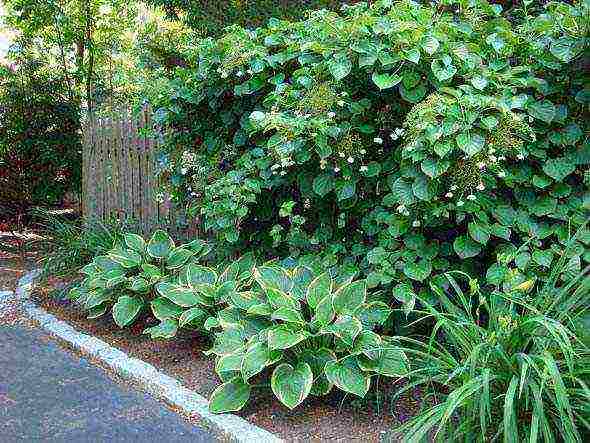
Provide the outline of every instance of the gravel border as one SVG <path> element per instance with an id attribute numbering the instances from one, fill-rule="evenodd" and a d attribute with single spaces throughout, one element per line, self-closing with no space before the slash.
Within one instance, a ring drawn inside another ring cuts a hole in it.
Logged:
<path id="1" fill-rule="evenodd" d="M 178 380 L 161 372 L 153 366 L 141 360 L 129 356 L 120 350 L 93 336 L 81 333 L 65 322 L 58 319 L 33 303 L 29 298 L 35 279 L 39 274 L 39 270 L 33 270 L 19 280 L 15 293 L 0 293 L 0 307 L 11 298 L 20 299 L 25 314 L 50 334 L 65 342 L 74 349 L 91 358 L 113 371 L 116 375 L 137 385 L 146 392 L 164 401 L 183 414 L 192 418 L 219 438 L 225 441 L 249 443 L 253 442 L 278 443 L 284 441 L 275 435 L 250 423 L 237 415 L 229 414 L 213 414 L 209 412 L 207 399 L 182 385 Z"/>

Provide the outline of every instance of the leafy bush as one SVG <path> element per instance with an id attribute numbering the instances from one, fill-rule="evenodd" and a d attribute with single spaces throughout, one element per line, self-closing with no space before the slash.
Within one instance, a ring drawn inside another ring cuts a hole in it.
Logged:
<path id="1" fill-rule="evenodd" d="M 219 255 L 245 249 L 258 251 L 265 258 L 321 254 L 325 267 L 339 265 L 367 278 L 367 286 L 387 289 L 402 283 L 393 294 L 412 304 L 416 293 L 427 290 L 431 276 L 458 267 L 475 275 L 486 275 L 493 286 L 506 277 L 496 265 L 496 258 L 510 256 L 532 237 L 518 257 L 514 257 L 513 280 L 545 279 L 565 249 L 563 245 L 588 216 L 590 191 L 585 173 L 589 163 L 587 106 L 589 94 L 580 67 L 588 29 L 588 3 L 551 2 L 541 8 L 531 5 L 513 8 L 506 14 L 498 4 L 446 1 L 433 6 L 406 1 L 383 0 L 346 8 L 342 14 L 316 10 L 304 21 L 292 23 L 275 19 L 255 31 L 234 27 L 218 39 L 204 39 L 185 55 L 190 67 L 181 69 L 152 100 L 158 120 L 169 129 L 162 164 L 162 175 L 177 202 L 187 207 L 220 242 Z M 589 230 L 585 229 L 568 253 L 571 272 L 579 272 L 589 260 Z"/>
<path id="2" fill-rule="evenodd" d="M 67 191 L 80 191 L 82 162 L 79 117 L 80 105 L 75 95 L 71 94 L 66 80 L 63 76 L 50 71 L 40 60 L 30 60 L 9 68 L 0 65 L 0 219 L 7 213 L 25 214 L 32 205 L 49 205 L 60 202 Z"/>
<path id="3" fill-rule="evenodd" d="M 478 435 L 477 441 L 552 441 L 581 442 L 590 430 L 589 414 L 590 410 L 590 346 L 581 341 L 582 334 L 575 334 L 580 322 L 588 323 L 590 300 L 590 277 L 587 270 L 564 283 L 560 283 L 560 273 L 568 271 L 565 259 L 561 259 L 547 282 L 531 293 L 531 283 L 509 292 L 482 293 L 476 281 L 459 272 L 446 274 L 450 294 L 435 286 L 431 287 L 442 303 L 438 307 L 422 298 L 424 318 L 433 318 L 436 322 L 431 336 L 423 341 L 400 338 L 411 363 L 412 382 L 406 389 L 422 385 L 438 398 L 438 404 L 424 411 L 396 431 L 404 435 L 405 441 L 420 441 L 434 430 L 441 439 L 459 440 Z M 455 277 L 468 282 L 469 292 L 464 293 Z"/>
<path id="4" fill-rule="evenodd" d="M 209 410 L 217 413 L 240 410 L 248 400 L 251 389 L 249 382 L 255 375 L 272 368 L 270 383 L 275 396 L 288 408 L 293 409 L 304 401 L 308 395 L 324 396 L 335 387 L 363 398 L 369 389 L 372 375 L 378 374 L 390 377 L 399 377 L 407 373 L 405 355 L 374 331 L 385 323 L 392 311 L 387 304 L 377 300 L 372 301 L 367 292 L 365 281 L 346 281 L 338 286 L 328 272 L 316 276 L 309 267 L 303 266 L 287 269 L 275 264 L 268 264 L 254 269 L 254 281 L 249 291 L 232 292 L 228 307 L 220 311 L 213 326 L 221 327 L 221 332 L 216 333 L 213 348 L 208 352 L 216 356 L 216 371 L 224 383 L 212 393 Z"/>
<path id="5" fill-rule="evenodd" d="M 126 327 L 133 323 L 142 311 L 149 309 L 154 317 L 161 322 L 157 325 L 147 329 L 145 333 L 150 334 L 152 338 L 169 338 L 175 335 L 179 326 L 201 326 L 201 322 L 196 322 L 195 311 L 190 309 L 183 317 L 184 308 L 203 304 L 208 305 L 203 300 L 209 293 L 203 294 L 204 289 L 195 287 L 200 283 L 215 283 L 209 280 L 209 276 L 215 276 L 215 272 L 198 264 L 200 259 L 210 251 L 205 242 L 197 240 L 176 247 L 173 241 L 165 231 L 157 230 L 147 243 L 142 237 L 136 234 L 124 234 L 124 244 L 116 247 L 104 255 L 97 256 L 79 271 L 86 277 L 81 284 L 70 291 L 70 298 L 76 300 L 88 310 L 88 318 L 98 318 L 111 310 L 114 321 L 120 327 Z M 180 286 L 179 281 L 189 284 L 191 286 Z"/>
<path id="6" fill-rule="evenodd" d="M 226 26 L 236 24 L 246 27 L 255 27 L 263 24 L 272 17 L 276 17 L 288 19 L 298 19 L 303 17 L 309 9 L 327 8 L 336 9 L 341 5 L 354 2 L 355 1 L 333 0 L 258 0 L 253 1 L 245 0 L 222 0 L 218 1 L 198 0 L 181 1 L 177 0 L 148 0 L 152 5 L 162 6 L 169 16 L 178 20 L 181 19 L 196 30 L 208 35 L 219 35 Z"/>

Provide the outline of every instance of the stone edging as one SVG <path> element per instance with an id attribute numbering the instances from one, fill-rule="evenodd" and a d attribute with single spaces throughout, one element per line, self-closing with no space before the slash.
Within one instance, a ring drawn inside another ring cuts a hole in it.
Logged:
<path id="1" fill-rule="evenodd" d="M 142 390 L 164 401 L 185 415 L 195 419 L 215 435 L 225 441 L 242 442 L 278 443 L 284 441 L 273 434 L 250 423 L 237 415 L 229 414 L 213 414 L 209 412 L 207 399 L 182 385 L 178 380 L 161 372 L 153 366 L 141 360 L 129 356 L 120 350 L 95 337 L 82 333 L 35 305 L 28 297 L 34 285 L 34 280 L 39 274 L 39 269 L 30 272 L 20 279 L 14 295 L 18 299 L 22 300 L 22 306 L 27 315 L 47 332 L 65 342 L 77 351 L 96 360 L 119 376 L 140 386 Z M 0 296 L 0 306 L 4 299 Z M 4 298 L 11 298 L 8 293 Z"/>

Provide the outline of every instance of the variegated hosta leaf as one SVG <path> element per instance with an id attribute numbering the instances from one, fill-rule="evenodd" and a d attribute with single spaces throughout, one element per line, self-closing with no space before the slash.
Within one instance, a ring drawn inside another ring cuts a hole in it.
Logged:
<path id="1" fill-rule="evenodd" d="M 271 288 L 266 288 L 265 291 L 268 300 L 271 306 L 275 309 L 285 307 L 294 309 L 299 310 L 301 305 L 299 301 L 294 297 L 283 291 L 279 289 Z"/>
<path id="2" fill-rule="evenodd" d="M 173 319 L 166 319 L 157 325 L 149 328 L 145 329 L 143 333 L 149 335 L 153 339 L 166 339 L 173 338 L 176 334 L 178 330 L 178 322 Z"/>
<path id="3" fill-rule="evenodd" d="M 247 310 L 253 306 L 263 303 L 262 295 L 254 291 L 243 291 L 239 292 L 234 290 L 230 295 L 230 299 L 232 304 L 242 310 Z"/>
<path id="4" fill-rule="evenodd" d="M 112 299 L 112 293 L 109 291 L 104 291 L 100 290 L 96 291 L 90 293 L 86 300 L 85 307 L 87 309 L 91 309 L 104 303 Z"/>
<path id="5" fill-rule="evenodd" d="M 370 376 L 363 371 L 359 366 L 354 356 L 350 356 L 340 360 L 328 362 L 325 367 L 325 373 L 329 381 L 342 390 L 356 395 L 360 397 L 364 397 L 368 391 L 370 386 Z"/>
<path id="6" fill-rule="evenodd" d="M 293 286 L 291 290 L 291 294 L 297 299 L 301 300 L 305 299 L 307 293 L 307 289 L 314 277 L 313 272 L 308 267 L 304 266 L 297 266 L 291 273 L 291 279 Z"/>
<path id="7" fill-rule="evenodd" d="M 377 334 L 371 331 L 364 330 L 359 333 L 354 342 L 353 353 L 358 354 L 362 354 L 371 359 L 375 359 L 379 356 L 382 349 L 383 345 L 381 337 Z"/>
<path id="8" fill-rule="evenodd" d="M 313 373 L 310 365 L 304 362 L 300 362 L 294 367 L 289 364 L 285 363 L 277 366 L 274 370 L 271 379 L 271 387 L 276 397 L 288 408 L 293 409 L 304 401 L 310 393 L 313 383 Z"/>
<path id="9" fill-rule="evenodd" d="M 215 334 L 213 346 L 206 354 L 214 354 L 220 356 L 235 353 L 235 352 L 244 348 L 245 340 L 243 328 L 236 326 L 235 327 L 227 328 Z"/>
<path id="10" fill-rule="evenodd" d="M 124 234 L 124 240 L 127 247 L 133 250 L 138 253 L 142 254 L 145 252 L 146 244 L 143 238 L 136 234 L 130 233 Z"/>
<path id="11" fill-rule="evenodd" d="M 150 291 L 151 287 L 150 283 L 144 278 L 141 276 L 136 276 L 131 279 L 131 281 L 130 290 L 135 292 L 142 293 L 146 293 Z"/>
<path id="12" fill-rule="evenodd" d="M 330 324 L 334 318 L 335 314 L 332 301 L 331 295 L 327 296 L 318 303 L 315 309 L 315 313 L 312 319 L 312 329 L 317 330 Z"/>
<path id="13" fill-rule="evenodd" d="M 118 326 L 122 328 L 127 326 L 133 322 L 137 317 L 144 305 L 143 300 L 138 297 L 121 296 L 119 297 L 112 310 L 113 319 Z"/>
<path id="14" fill-rule="evenodd" d="M 312 395 L 321 396 L 328 394 L 332 389 L 333 385 L 327 378 L 324 371 L 325 367 L 328 362 L 337 360 L 335 353 L 331 350 L 327 348 L 322 348 L 318 349 L 313 349 L 306 350 L 299 356 L 300 360 L 309 364 L 314 375 L 314 380 L 311 392 Z"/>
<path id="15" fill-rule="evenodd" d="M 369 329 L 373 329 L 384 324 L 392 313 L 392 309 L 386 304 L 376 300 L 375 302 L 367 303 L 360 306 L 355 312 L 354 316 L 359 319 L 365 328 Z"/>
<path id="16" fill-rule="evenodd" d="M 163 297 L 182 307 L 191 307 L 201 303 L 203 298 L 193 290 L 191 288 L 164 282 L 156 284 L 156 291 Z"/>
<path id="17" fill-rule="evenodd" d="M 365 281 L 356 281 L 341 287 L 334 293 L 333 302 L 334 309 L 337 315 L 342 315 L 346 314 L 351 315 L 366 301 L 366 285 Z"/>
<path id="18" fill-rule="evenodd" d="M 309 334 L 303 331 L 294 330 L 286 325 L 279 325 L 281 326 L 276 326 L 268 330 L 268 345 L 270 350 L 281 349 L 289 349 L 309 337 Z"/>
<path id="19" fill-rule="evenodd" d="M 328 273 L 324 273 L 314 279 L 309 285 L 307 289 L 306 298 L 307 303 L 313 311 L 315 310 L 320 301 L 331 295 L 333 283 L 332 279 Z"/>
<path id="20" fill-rule="evenodd" d="M 174 247 L 174 242 L 171 238 L 165 231 L 161 230 L 156 230 L 153 234 L 148 243 L 147 247 L 147 251 L 149 255 L 157 259 L 166 260 Z"/>
<path id="21" fill-rule="evenodd" d="M 100 272 L 105 273 L 110 271 L 117 270 L 123 273 L 125 272 L 124 268 L 118 263 L 113 260 L 107 256 L 97 256 L 94 260 L 95 265 L 100 269 Z"/>
<path id="22" fill-rule="evenodd" d="M 108 255 L 112 260 L 119 264 L 123 267 L 127 269 L 138 267 L 142 264 L 143 260 L 142 256 L 137 252 L 131 249 L 115 249 L 110 251 Z"/>
<path id="23" fill-rule="evenodd" d="M 273 313 L 273 309 L 269 304 L 265 304 L 263 303 L 261 304 L 253 305 L 247 310 L 247 314 L 251 315 L 264 316 L 269 316 Z"/>
<path id="24" fill-rule="evenodd" d="M 237 411 L 241 409 L 249 399 L 251 387 L 240 378 L 242 377 L 234 377 L 234 378 L 216 388 L 210 397 L 209 410 L 213 413 L 220 413 Z"/>
<path id="25" fill-rule="evenodd" d="M 168 299 L 163 297 L 159 297 L 151 301 L 150 305 L 152 312 L 156 318 L 162 321 L 168 319 L 177 319 L 181 316 L 184 311 L 183 308 L 174 303 Z"/>
<path id="26" fill-rule="evenodd" d="M 320 330 L 320 333 L 325 334 L 331 333 L 339 338 L 348 346 L 352 346 L 355 339 L 362 329 L 362 325 L 359 320 L 349 315 L 344 315 L 339 317 L 331 324 Z"/>
<path id="27" fill-rule="evenodd" d="M 382 348 L 375 358 L 372 359 L 362 355 L 358 357 L 359 366 L 366 371 L 371 371 L 389 377 L 406 377 L 409 371 L 408 362 L 407 357 L 403 351 L 390 344 L 384 344 Z"/>
<path id="28" fill-rule="evenodd" d="M 188 261 L 194 254 L 191 250 L 185 249 L 181 247 L 177 247 L 171 251 L 166 260 L 166 267 L 171 270 L 178 269 L 185 265 Z"/>
<path id="29" fill-rule="evenodd" d="M 199 326 L 205 321 L 209 314 L 204 310 L 198 307 L 194 307 L 183 312 L 179 319 L 179 326 L 184 327 L 188 325 Z"/>
<path id="30" fill-rule="evenodd" d="M 302 324 L 303 325 L 306 323 L 301 313 L 297 310 L 291 308 L 283 307 L 273 312 L 271 318 L 273 320 L 279 320 L 288 323 Z"/>
<path id="31" fill-rule="evenodd" d="M 102 304 L 98 306 L 96 306 L 88 310 L 88 313 L 87 318 L 90 319 L 94 319 L 98 318 L 107 313 L 109 308 L 109 304 Z"/>
<path id="32" fill-rule="evenodd" d="M 258 342 L 248 347 L 248 348 L 244 355 L 240 369 L 243 377 L 244 381 L 248 381 L 253 376 L 259 373 L 267 366 L 270 359 L 270 351 L 265 343 Z"/>
<path id="33" fill-rule="evenodd" d="M 191 263 L 187 266 L 186 271 L 186 278 L 188 283 L 191 287 L 195 288 L 201 285 L 215 285 L 218 279 L 217 273 L 211 268 Z"/>
<path id="34" fill-rule="evenodd" d="M 254 277 L 260 286 L 266 289 L 277 289 L 285 293 L 289 294 L 293 286 L 293 282 L 287 273 L 283 268 L 276 266 L 262 266 L 254 269 Z"/>

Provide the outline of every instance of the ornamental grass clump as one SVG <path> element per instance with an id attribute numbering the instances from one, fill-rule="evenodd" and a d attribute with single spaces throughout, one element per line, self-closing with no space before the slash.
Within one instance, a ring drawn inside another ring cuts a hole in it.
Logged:
<path id="1" fill-rule="evenodd" d="M 568 273 L 566 260 L 556 265 L 547 283 L 536 286 L 531 280 L 510 291 L 482 291 L 475 280 L 460 271 L 446 274 L 446 292 L 441 286 L 431 285 L 439 303 L 420 298 L 422 320 L 435 323 L 432 334 L 421 341 L 404 337 L 399 340 L 410 362 L 409 383 L 398 395 L 416 386 L 424 387 L 436 405 L 424 410 L 397 430 L 407 442 L 421 441 L 431 434 L 441 441 L 479 441 L 530 442 L 545 441 L 582 442 L 590 430 L 590 347 L 584 327 L 590 319 L 590 277 L 587 269 L 564 282 L 563 273 Z"/>

